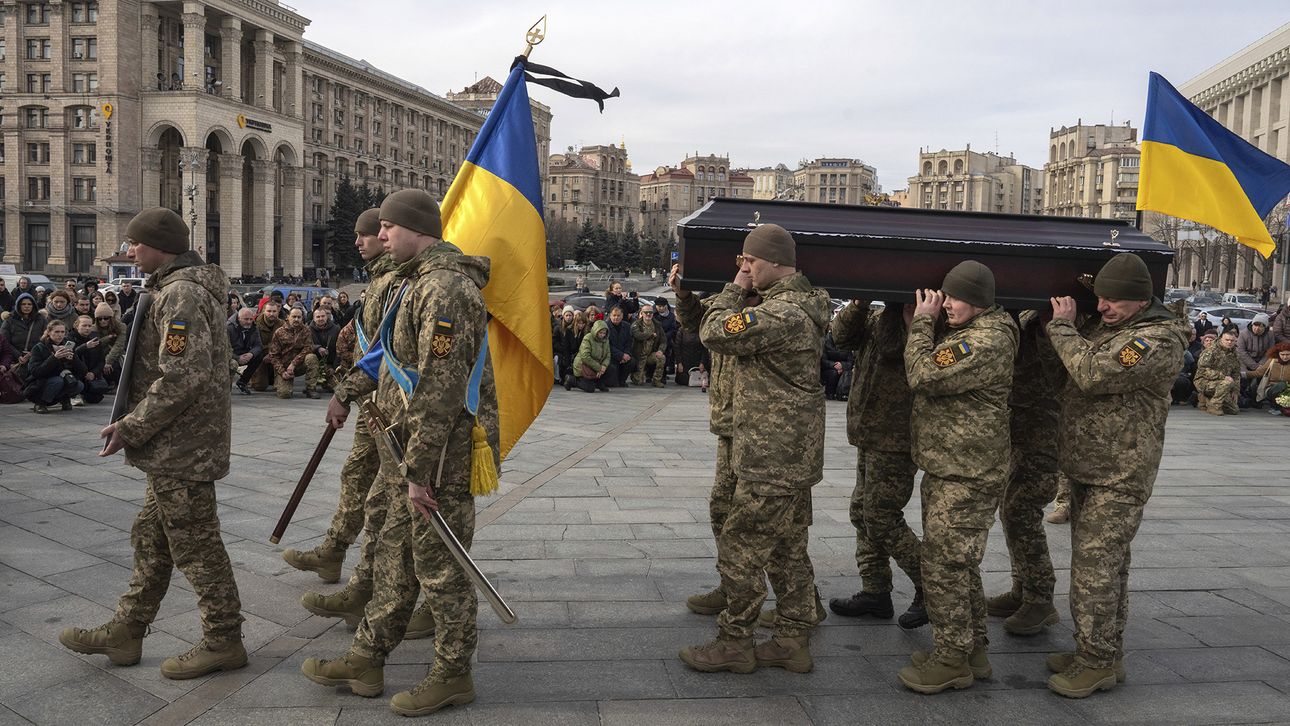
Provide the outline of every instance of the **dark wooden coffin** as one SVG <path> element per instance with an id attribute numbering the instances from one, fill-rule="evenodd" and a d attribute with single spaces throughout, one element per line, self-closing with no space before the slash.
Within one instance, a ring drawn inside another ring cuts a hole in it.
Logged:
<path id="1" fill-rule="evenodd" d="M 1089 287 L 1079 282 L 1082 275 L 1093 276 L 1112 255 L 1129 250 L 1143 257 L 1152 273 L 1158 298 L 1163 294 L 1167 268 L 1175 253 L 1123 221 L 1045 216 L 1015 215 L 721 198 L 713 200 L 678 224 L 684 287 L 693 290 L 718 290 L 736 275 L 736 257 L 755 217 L 762 223 L 776 223 L 791 231 L 797 243 L 797 264 L 815 286 L 827 289 L 833 297 L 912 302 L 915 288 L 939 288 L 945 274 L 962 260 L 974 259 L 988 266 L 996 276 L 996 302 L 1010 308 L 1048 308 L 1050 296 L 1071 295 L 1085 305 L 1097 302 Z"/>

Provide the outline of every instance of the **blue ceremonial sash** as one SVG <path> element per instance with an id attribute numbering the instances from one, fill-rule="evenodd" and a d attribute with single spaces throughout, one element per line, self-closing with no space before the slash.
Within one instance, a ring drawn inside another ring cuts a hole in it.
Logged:
<path id="1" fill-rule="evenodd" d="M 407 366 L 397 359 L 392 352 L 392 338 L 394 325 L 403 297 L 409 286 L 409 282 L 405 281 L 398 291 L 385 313 L 379 332 L 379 340 L 373 349 L 379 348 L 385 368 L 406 396 L 410 396 L 419 381 L 419 377 L 415 366 Z M 373 354 L 369 353 L 365 360 Z"/>
<path id="2" fill-rule="evenodd" d="M 466 403 L 466 408 L 472 416 L 476 416 L 479 403 L 480 391 L 485 364 L 489 349 L 488 334 L 488 328 L 486 323 L 482 344 L 475 363 L 472 369 L 468 385 Z"/>

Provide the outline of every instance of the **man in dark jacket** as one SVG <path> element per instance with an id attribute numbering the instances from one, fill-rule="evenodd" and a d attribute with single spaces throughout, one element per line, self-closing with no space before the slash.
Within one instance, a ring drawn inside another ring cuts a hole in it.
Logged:
<path id="1" fill-rule="evenodd" d="M 244 395 L 250 395 L 249 381 L 264 359 L 264 347 L 262 343 L 260 331 L 255 325 L 256 314 L 254 308 L 241 308 L 237 314 L 237 319 L 227 325 L 228 335 L 236 365 L 246 367 L 236 381 L 237 389 Z"/>
<path id="2" fill-rule="evenodd" d="M 14 294 L 8 289 L 4 280 L 0 278 L 0 312 L 7 312 L 12 309 Z"/>
<path id="3" fill-rule="evenodd" d="M 138 293 L 133 288 L 133 283 L 127 280 L 122 282 L 121 287 L 117 294 L 117 300 L 123 317 L 127 312 L 131 311 L 138 299 Z"/>
<path id="4" fill-rule="evenodd" d="M 831 333 L 826 333 L 820 366 L 821 372 L 821 384 L 825 387 L 825 399 L 832 399 L 845 400 L 851 384 L 846 385 L 844 390 L 839 387 L 844 374 L 851 370 L 854 364 L 854 356 L 852 352 L 842 350 L 836 345 Z"/>
<path id="5" fill-rule="evenodd" d="M 676 317 L 673 313 L 666 298 L 658 297 L 654 304 L 655 320 L 664 330 L 666 341 L 665 361 L 667 373 L 673 371 L 675 367 L 676 357 L 676 338 L 679 328 L 679 324 Z"/>
<path id="6" fill-rule="evenodd" d="M 611 350 L 610 361 L 610 381 L 617 380 L 620 387 L 628 387 L 628 377 L 637 370 L 639 363 L 632 355 L 634 340 L 631 330 L 631 324 L 626 320 L 623 308 L 619 306 L 615 306 L 609 311 L 607 325 Z"/>

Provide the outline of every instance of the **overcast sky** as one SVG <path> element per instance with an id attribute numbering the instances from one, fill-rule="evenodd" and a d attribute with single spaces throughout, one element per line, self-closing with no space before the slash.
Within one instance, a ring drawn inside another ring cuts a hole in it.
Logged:
<path id="1" fill-rule="evenodd" d="M 1045 160 L 1049 128 L 1077 123 L 1131 122 L 1141 129 L 1148 70 L 1158 71 L 1178 86 L 1290 20 L 1286 0 L 1081 2 L 887 1 L 726 2 L 655 0 L 640 3 L 490 0 L 486 3 L 326 0 L 298 1 L 298 10 L 313 21 L 305 38 L 375 65 L 437 93 L 460 89 L 487 74 L 503 81 L 511 59 L 523 48 L 524 31 L 544 12 L 549 15 L 548 38 L 532 55 L 533 60 L 622 93 L 599 115 L 595 106 L 533 85 L 530 95 L 553 108 L 551 150 L 624 140 L 637 174 L 663 164 L 675 165 L 691 152 L 728 154 L 734 167 L 757 167 L 823 156 L 855 157 L 877 167 L 883 190 L 902 189 L 915 170 L 919 148 L 995 150 L 1038 168 Z"/>

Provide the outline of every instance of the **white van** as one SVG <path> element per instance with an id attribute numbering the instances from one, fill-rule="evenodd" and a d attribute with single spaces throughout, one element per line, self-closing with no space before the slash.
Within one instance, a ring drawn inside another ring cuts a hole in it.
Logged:
<path id="1" fill-rule="evenodd" d="M 1232 305 L 1245 308 L 1262 309 L 1262 307 L 1257 296 L 1252 294 L 1238 293 L 1224 293 L 1222 300 L 1224 305 Z"/>

